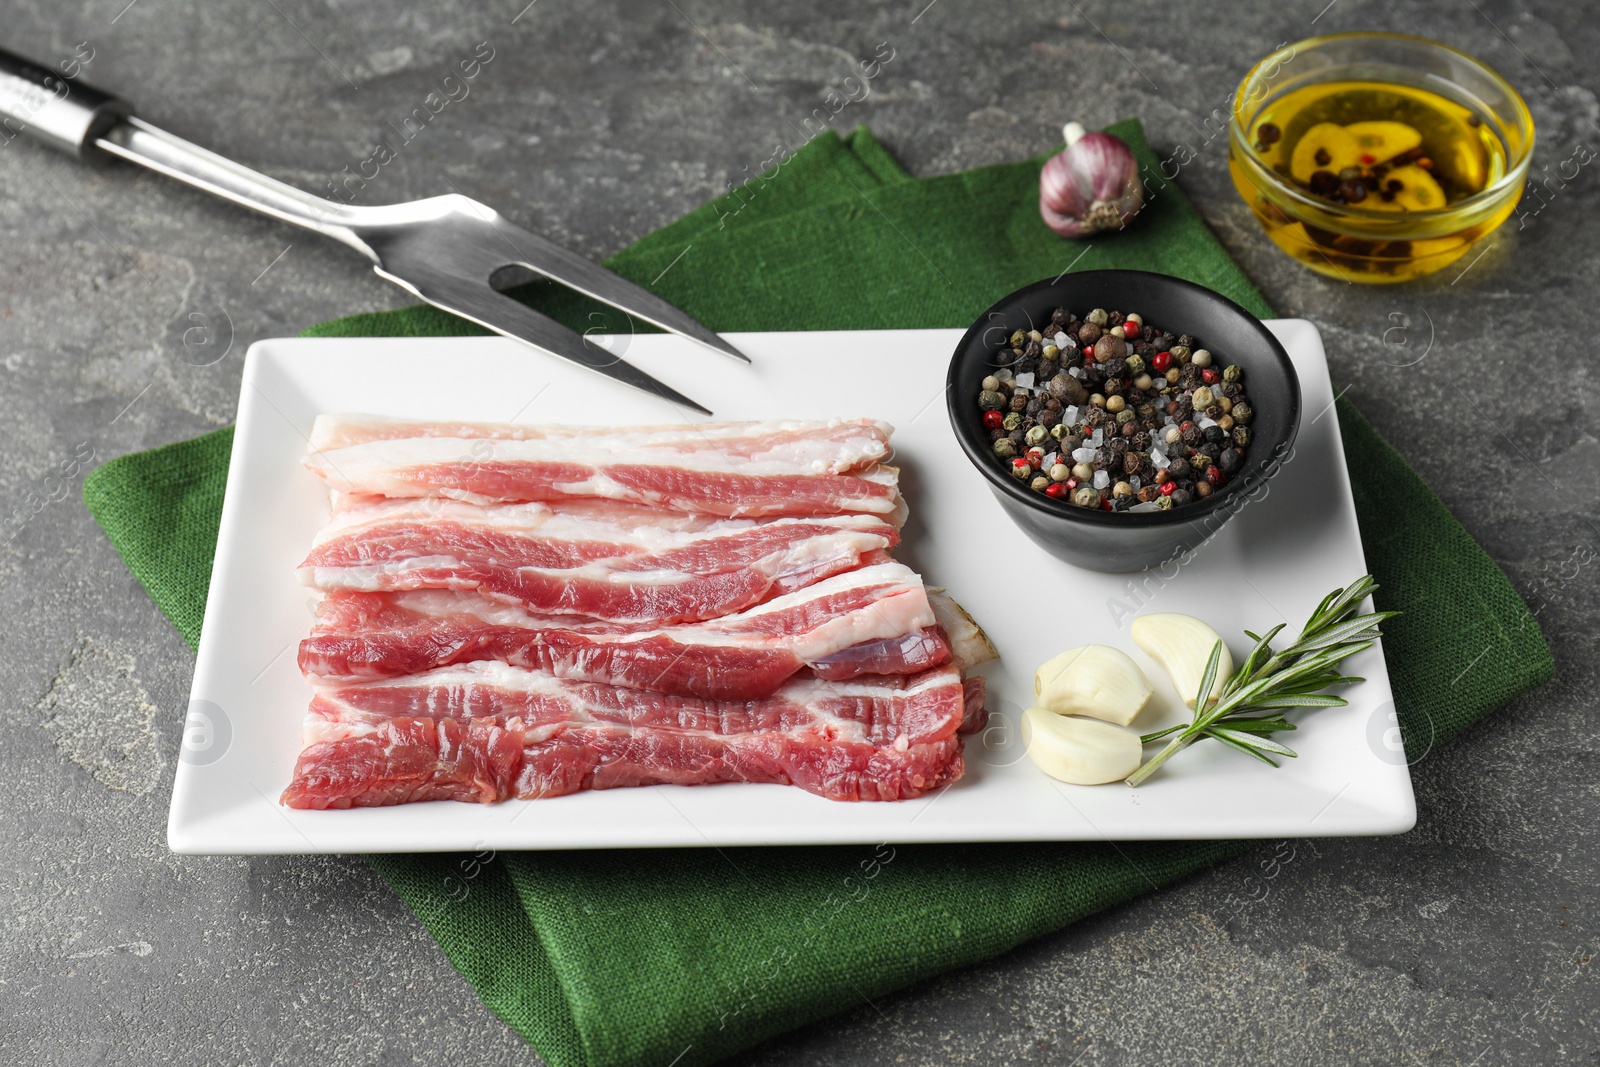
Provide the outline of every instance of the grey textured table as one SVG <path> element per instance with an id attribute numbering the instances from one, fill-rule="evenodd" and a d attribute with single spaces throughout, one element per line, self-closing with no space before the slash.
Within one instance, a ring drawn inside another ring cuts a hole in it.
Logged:
<path id="1" fill-rule="evenodd" d="M 1559 679 L 1415 766 L 1421 824 L 1403 839 L 1266 843 L 1244 858 L 988 963 L 889 997 L 741 1056 L 742 1063 L 1592 1063 L 1600 1054 L 1596 936 L 1595 615 L 1600 534 L 1588 518 L 1600 493 L 1595 334 L 1599 177 L 1588 166 L 1499 234 L 1469 269 L 1409 288 L 1362 289 L 1324 280 L 1291 265 L 1266 242 L 1230 187 L 1216 138 L 1181 178 L 1213 227 L 1282 312 L 1314 318 L 1327 339 L 1335 377 L 1514 578 L 1557 648 Z M 164 846 L 164 824 L 192 658 L 70 492 L 46 477 L 73 453 L 103 459 L 203 432 L 231 421 L 244 348 L 328 317 L 402 302 L 346 251 L 123 167 L 92 171 L 20 141 L 0 145 L 0 489 L 4 492 L 5 744 L 0 756 L 0 1050 L 21 1063 L 536 1063 L 536 1056 L 478 1001 L 402 905 L 358 858 L 175 858 Z M 1157 145 L 1197 144 L 1248 63 L 1281 42 L 1332 29 L 1389 28 L 1437 36 L 1489 59 L 1524 91 L 1538 119 L 1542 167 L 1600 143 L 1596 23 L 1578 6 L 1464 0 L 1172 6 L 1137 1 L 996 8 L 963 0 L 802 7 L 684 0 L 609 6 L 509 0 L 392 5 L 370 0 L 23 2 L 0 6 L 3 44 L 47 60 L 92 52 L 85 77 L 130 96 L 154 122 L 313 191 L 360 162 L 481 41 L 495 52 L 467 98 L 449 105 L 372 180 L 371 201 L 458 189 L 595 258 L 724 191 L 883 40 L 897 52 L 868 96 L 836 121 L 868 123 L 915 173 L 931 174 L 1030 155 L 1052 142 L 1064 118 L 1095 124 L 1140 114 Z M 1417 351 L 1432 320 L 1433 350 L 1416 368 L 1394 366 Z"/>

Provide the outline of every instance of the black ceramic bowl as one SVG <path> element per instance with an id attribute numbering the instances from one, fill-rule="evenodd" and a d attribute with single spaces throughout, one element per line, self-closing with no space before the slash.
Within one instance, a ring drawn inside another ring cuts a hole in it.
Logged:
<path id="1" fill-rule="evenodd" d="M 952 357 L 947 380 L 947 409 L 956 438 L 1007 514 L 1032 540 L 1056 556 L 1079 567 L 1106 572 L 1128 572 L 1181 563 L 1252 499 L 1258 498 L 1291 449 L 1299 425 L 1301 400 L 1298 378 L 1284 348 L 1257 318 L 1235 303 L 1199 285 L 1171 276 L 1132 270 L 1102 270 L 1069 274 L 1022 288 L 996 303 L 967 330 Z M 1220 491 L 1184 506 L 1157 512 L 1113 512 L 1089 510 L 1045 496 L 1014 478 L 994 454 L 976 402 L 982 379 L 996 368 L 996 355 L 1014 330 L 1045 329 L 1058 306 L 1082 316 L 1096 308 L 1140 313 L 1146 322 L 1176 333 L 1189 333 L 1216 355 L 1217 365 L 1239 364 L 1255 416 L 1250 424 L 1253 434 L 1244 465 Z"/>

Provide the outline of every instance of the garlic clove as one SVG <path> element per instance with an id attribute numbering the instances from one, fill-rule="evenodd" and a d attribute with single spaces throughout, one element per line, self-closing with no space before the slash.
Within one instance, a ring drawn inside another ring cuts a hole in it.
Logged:
<path id="1" fill-rule="evenodd" d="M 1093 719 L 1059 715 L 1039 706 L 1024 711 L 1021 724 L 1021 740 L 1031 760 L 1048 775 L 1069 784 L 1096 785 L 1123 780 L 1139 768 L 1143 753 L 1139 734 L 1124 727 Z"/>
<path id="2" fill-rule="evenodd" d="M 1300 137 L 1291 154 L 1291 173 L 1294 179 L 1303 185 L 1310 185 L 1313 174 L 1318 171 L 1326 171 L 1336 175 L 1345 169 L 1360 166 L 1361 148 L 1356 138 L 1343 127 L 1335 123 L 1325 122 L 1312 126 Z"/>
<path id="3" fill-rule="evenodd" d="M 1202 620 L 1183 613 L 1154 613 L 1137 617 L 1132 623 L 1131 632 L 1134 642 L 1163 667 L 1186 706 L 1194 709 L 1198 691 L 1213 649 L 1222 639 L 1214 629 Z M 1217 673 L 1207 700 L 1214 702 L 1234 669 L 1233 659 L 1224 641 Z"/>
<path id="4" fill-rule="evenodd" d="M 1060 715 L 1083 715 L 1125 726 L 1138 714 L 1153 693 L 1153 687 L 1135 661 L 1118 649 L 1103 645 L 1089 645 L 1065 651 L 1049 660 L 1036 671 L 1034 682 L 1037 706 Z"/>

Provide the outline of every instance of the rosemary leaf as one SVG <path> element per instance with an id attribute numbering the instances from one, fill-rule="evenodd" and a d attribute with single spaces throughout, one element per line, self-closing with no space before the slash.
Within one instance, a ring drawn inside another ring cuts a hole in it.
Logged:
<path id="1" fill-rule="evenodd" d="M 1273 733 L 1295 729 L 1282 715 L 1283 709 L 1340 707 L 1349 704 L 1345 698 L 1328 693 L 1327 689 L 1359 683 L 1364 679 L 1343 675 L 1337 667 L 1342 661 L 1371 647 L 1381 636 L 1381 625 L 1399 613 L 1380 610 L 1357 615 L 1358 607 L 1379 587 L 1369 574 L 1324 597 L 1294 641 L 1276 653 L 1270 644 L 1285 629 L 1281 623 L 1261 635 L 1245 632 L 1255 643 L 1250 653 L 1222 685 L 1214 702 L 1206 701 L 1216 684 L 1223 644 L 1214 646 L 1196 696 L 1194 721 L 1142 736 L 1144 744 L 1168 737 L 1167 745 L 1126 780 L 1131 787 L 1141 784 L 1167 760 L 1198 740 L 1212 739 L 1276 767 L 1272 754 L 1292 758 L 1297 754 L 1269 737 Z"/>

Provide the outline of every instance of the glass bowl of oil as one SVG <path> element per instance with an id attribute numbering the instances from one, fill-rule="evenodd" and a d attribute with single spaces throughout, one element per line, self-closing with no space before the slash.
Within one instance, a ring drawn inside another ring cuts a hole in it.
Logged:
<path id="1" fill-rule="evenodd" d="M 1387 283 L 1414 279 L 1451 265 L 1510 216 L 1522 194 L 1534 142 L 1533 118 L 1518 92 L 1495 71 L 1463 52 L 1424 38 L 1389 33 L 1350 33 L 1312 38 L 1280 48 L 1249 72 L 1235 94 L 1229 128 L 1229 167 L 1234 184 L 1275 244 L 1311 270 L 1349 282 Z"/>

